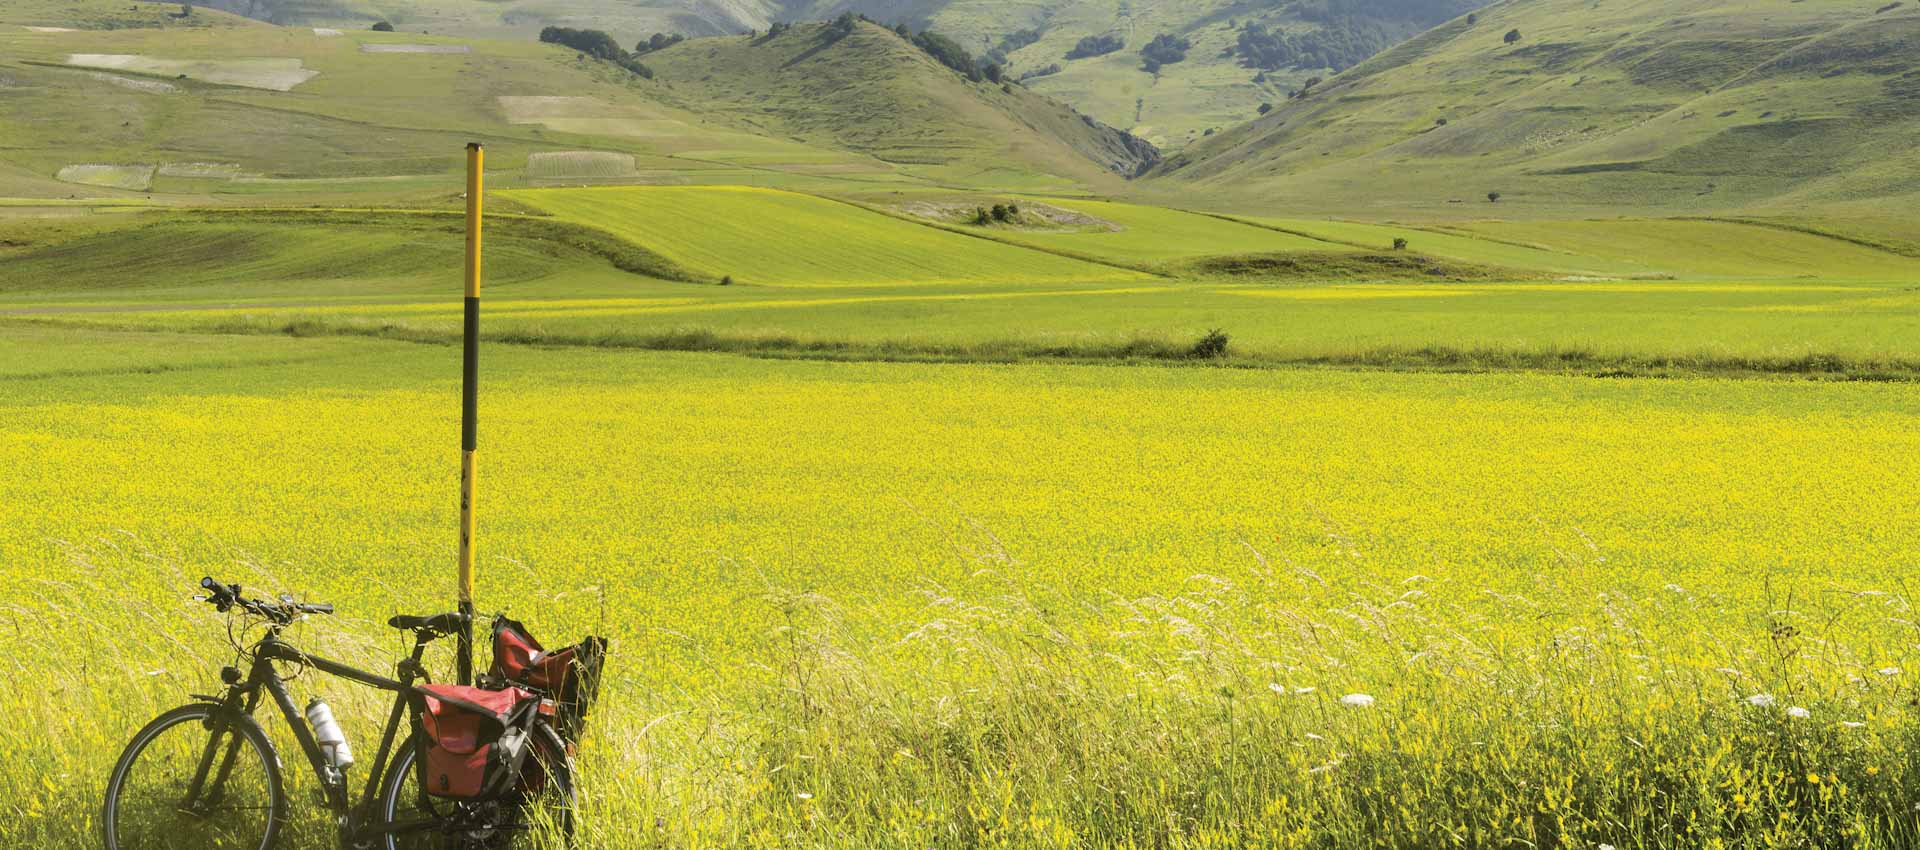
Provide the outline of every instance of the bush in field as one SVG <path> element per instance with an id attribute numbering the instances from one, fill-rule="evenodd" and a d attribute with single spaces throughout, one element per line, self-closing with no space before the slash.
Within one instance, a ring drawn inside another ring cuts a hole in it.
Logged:
<path id="1" fill-rule="evenodd" d="M 1403 251 L 1407 249 L 1409 245 L 1408 239 L 1401 237 L 1396 237 L 1393 241 L 1393 250 L 1398 251 Z"/>
<path id="2" fill-rule="evenodd" d="M 625 57 L 627 53 L 608 33 L 599 30 L 549 26 L 540 31 L 539 38 L 541 42 L 559 44 L 600 59 L 615 61 Z"/>
<path id="3" fill-rule="evenodd" d="M 1522 40 L 1522 35 L 1520 29 L 1514 28 L 1504 35 L 1504 42 L 1507 44 L 1513 44 Z"/>
<path id="4" fill-rule="evenodd" d="M 1488 192 L 1487 196 L 1486 196 L 1489 202 L 1497 203 L 1501 199 L 1502 195 L 1499 191 Z"/>
<path id="5" fill-rule="evenodd" d="M 1228 334 L 1221 329 L 1212 329 L 1199 339 L 1190 350 L 1191 357 L 1200 358 L 1218 358 L 1224 356 L 1228 348 L 1229 340 Z"/>
<path id="6" fill-rule="evenodd" d="M 639 55 L 648 53 L 670 47 L 684 40 L 685 36 L 678 34 L 655 33 L 649 39 L 639 42 L 632 53 Z"/>
<path id="7" fill-rule="evenodd" d="M 617 64 L 635 74 L 649 79 L 653 78 L 653 71 L 620 46 L 608 33 L 598 30 L 549 26 L 543 29 L 539 35 L 540 42 L 559 44 L 576 50 L 588 56 Z"/>
<path id="8" fill-rule="evenodd" d="M 1114 35 L 1084 36 L 1064 57 L 1069 60 L 1095 57 L 1112 53 L 1124 48 L 1125 42 L 1121 37 Z"/>
<path id="9" fill-rule="evenodd" d="M 1143 69 L 1156 74 L 1163 65 L 1178 63 L 1185 60 L 1187 52 L 1191 47 L 1191 41 L 1185 38 L 1162 33 L 1153 39 L 1140 51 L 1143 58 Z"/>
<path id="10" fill-rule="evenodd" d="M 370 26 L 371 31 L 380 32 L 394 32 L 394 26 L 390 23 L 383 20 L 375 23 Z"/>

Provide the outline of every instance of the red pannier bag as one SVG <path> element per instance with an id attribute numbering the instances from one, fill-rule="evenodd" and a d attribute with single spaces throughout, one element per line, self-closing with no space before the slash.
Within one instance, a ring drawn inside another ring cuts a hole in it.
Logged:
<path id="1" fill-rule="evenodd" d="M 526 757 L 532 746 L 530 734 L 540 701 L 539 696 L 521 688 L 490 689 L 446 684 L 429 684 L 416 687 L 425 705 L 421 720 L 426 739 L 422 778 L 426 792 L 431 796 L 459 799 L 489 799 L 517 787 Z"/>
<path id="2" fill-rule="evenodd" d="M 489 672 L 491 684 L 529 688 L 549 696 L 557 703 L 553 727 L 569 742 L 578 742 L 587 713 L 597 696 L 607 643 L 605 638 L 591 636 L 576 644 L 548 652 L 521 622 L 496 614 L 493 625 L 493 659 Z"/>

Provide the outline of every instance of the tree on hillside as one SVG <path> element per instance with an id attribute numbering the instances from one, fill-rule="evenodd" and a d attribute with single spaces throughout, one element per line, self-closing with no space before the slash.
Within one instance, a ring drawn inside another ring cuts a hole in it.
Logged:
<path id="1" fill-rule="evenodd" d="M 844 12 L 828 25 L 827 31 L 830 38 L 836 40 L 852 33 L 857 25 L 858 19 L 850 12 Z"/>
<path id="2" fill-rule="evenodd" d="M 1095 57 L 1115 52 L 1125 47 L 1125 41 L 1117 35 L 1083 36 L 1064 57 L 1069 60 Z"/>
<path id="3" fill-rule="evenodd" d="M 640 62 L 604 31 L 550 26 L 543 29 L 538 37 L 541 42 L 559 44 L 576 50 L 585 55 L 614 63 L 641 77 L 649 79 L 653 78 L 653 70 Z"/>
<path id="4" fill-rule="evenodd" d="M 638 55 L 645 54 L 672 46 L 684 40 L 686 36 L 679 34 L 655 33 L 649 39 L 639 42 L 632 53 Z"/>
<path id="5" fill-rule="evenodd" d="M 973 82 L 980 82 L 983 77 L 982 73 L 966 50 L 953 41 L 928 29 L 914 36 L 912 42 L 937 61 L 963 75 Z"/>
<path id="6" fill-rule="evenodd" d="M 1152 73 L 1157 73 L 1161 66 L 1181 62 L 1186 58 L 1187 51 L 1191 48 L 1191 43 L 1187 38 L 1166 34 L 1162 34 L 1157 36 L 1141 49 L 1144 69 Z"/>
<path id="7" fill-rule="evenodd" d="M 1497 191 L 1487 193 L 1487 198 L 1490 203 L 1497 203 L 1503 195 Z"/>
<path id="8" fill-rule="evenodd" d="M 1505 44 L 1513 44 L 1518 42 L 1523 38 L 1520 30 L 1516 28 L 1509 31 L 1504 37 Z"/>
<path id="9" fill-rule="evenodd" d="M 371 31 L 380 32 L 394 32 L 394 26 L 390 23 L 383 20 L 372 24 Z"/>
<path id="10" fill-rule="evenodd" d="M 1262 102 L 1257 110 L 1258 114 L 1265 115 L 1272 111 L 1274 105 L 1270 102 Z"/>
<path id="11" fill-rule="evenodd" d="M 1003 82 L 1004 70 L 1000 64 L 990 63 L 985 65 L 980 69 L 983 76 L 990 82 L 997 84 Z"/>

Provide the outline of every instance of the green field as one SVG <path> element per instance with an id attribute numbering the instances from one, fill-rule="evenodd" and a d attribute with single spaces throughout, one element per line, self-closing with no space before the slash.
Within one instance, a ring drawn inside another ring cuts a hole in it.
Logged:
<path id="1" fill-rule="evenodd" d="M 1027 26 L 1040 38 L 1010 49 L 1013 71 L 1044 66 L 1084 34 L 1123 33 L 1127 48 L 1021 84 L 969 80 L 888 29 L 852 20 L 690 40 L 642 56 L 653 77 L 531 38 L 546 24 L 726 30 L 835 15 L 843 7 L 592 0 L 278 0 L 244 4 L 285 27 L 173 3 L 17 0 L 0 9 L 0 568 L 10 594 L 0 608 L 0 848 L 96 848 L 108 769 L 142 722 L 216 684 L 249 632 L 189 597 L 202 575 L 339 605 L 293 628 L 299 646 L 382 672 L 405 650 L 386 618 L 452 607 L 457 563 L 465 143 L 483 142 L 488 163 L 478 416 L 479 609 L 522 618 L 550 645 L 611 636 L 610 678 L 578 752 L 582 850 L 745 848 L 839 850 L 1437 850 L 1901 850 L 1920 845 L 1920 655 L 1911 585 L 1920 553 L 1920 232 L 1911 219 L 1915 10 L 1871 0 L 1760 6 L 1701 0 L 1513 0 L 1442 25 L 1129 179 L 1154 153 L 1046 94 L 1175 144 L 1320 72 L 1290 67 L 1260 84 L 1227 48 L 1245 22 L 1380 34 L 1442 3 L 1234 5 L 960 1 L 853 8 L 933 24 L 976 52 Z M 278 850 L 339 845 L 290 736 L 273 723 L 292 812 Z M 368 764 L 384 701 L 310 670 L 292 677 L 295 699 L 325 698 Z M 1193 37 L 1188 60 L 1140 71 L 1140 45 L 1158 33 Z"/>
<path id="2" fill-rule="evenodd" d="M 1846 825 L 1881 847 L 1908 841 L 1911 648 L 1906 598 L 1890 569 L 1911 559 L 1915 540 L 1895 528 L 1914 511 L 1915 403 L 1904 385 L 1020 366 L 788 363 L 725 356 L 491 348 L 483 407 L 482 604 L 526 616 L 542 634 L 611 633 L 615 676 L 583 755 L 588 844 L 790 845 L 794 833 L 831 846 L 913 846 L 950 840 L 1021 846 L 1163 840 L 1176 847 L 1281 834 L 1313 847 L 1391 833 L 1390 847 L 1445 841 L 1761 846 L 1764 836 L 1821 843 Z M 6 843 L 68 847 L 118 741 L 147 715 L 207 685 L 224 654 L 219 619 L 184 597 L 200 573 L 337 602 L 343 614 L 300 627 L 304 645 L 372 664 L 392 653 L 384 616 L 446 605 L 454 468 L 456 417 L 456 349 L 380 341 L 73 335 L 4 331 L 42 365 L 0 381 L 0 446 L 35 460 L 0 473 L 0 554 L 33 593 L 15 623 L 88 622 L 90 668 L 42 651 L 9 653 L 14 678 L 115 698 L 76 714 L 69 699 L 16 692 L 7 710 L 48 744 L 9 737 L 0 783 L 15 801 Z M 378 708 L 342 687 L 312 682 L 363 735 Z M 1758 692 L 1811 712 L 1804 722 L 1746 704 Z M 291 837 L 314 847 L 326 829 L 306 808 Z M 1768 622 L 1800 628 L 1783 660 Z M 1637 784 L 1655 774 L 1675 783 L 1653 800 Z M 247 362 L 253 342 L 284 362 Z"/>

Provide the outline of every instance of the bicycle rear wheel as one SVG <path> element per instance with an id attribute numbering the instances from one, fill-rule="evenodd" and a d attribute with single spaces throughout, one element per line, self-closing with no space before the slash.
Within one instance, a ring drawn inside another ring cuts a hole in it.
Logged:
<path id="1" fill-rule="evenodd" d="M 463 802 L 421 794 L 416 763 L 423 747 L 419 738 L 410 739 L 397 751 L 382 784 L 383 792 L 375 813 L 388 825 L 435 821 L 436 827 L 384 835 L 376 845 L 387 850 L 534 850 L 538 848 L 563 848 L 570 845 L 574 829 L 575 798 L 571 767 L 563 741 L 548 726 L 537 726 L 535 745 L 524 766 L 526 780 L 518 793 L 494 802 Z"/>
<path id="2" fill-rule="evenodd" d="M 272 845 L 286 811 L 278 765 L 268 740 L 251 717 L 222 717 L 219 705 L 192 704 L 166 712 L 142 728 L 126 748 L 109 777 L 102 817 L 106 850 L 188 850 L 199 847 L 220 850 L 266 850 Z"/>

